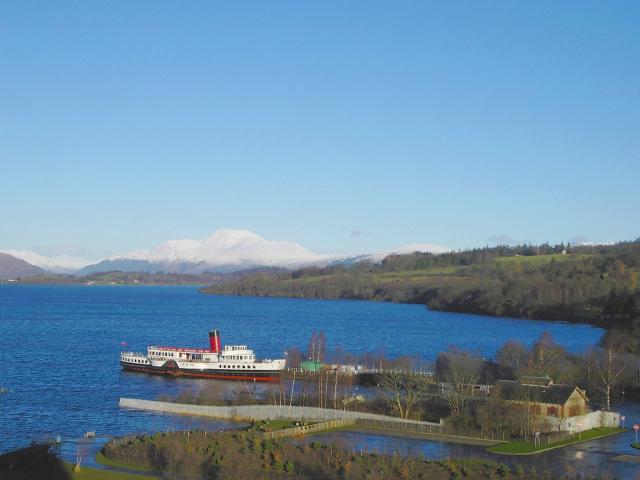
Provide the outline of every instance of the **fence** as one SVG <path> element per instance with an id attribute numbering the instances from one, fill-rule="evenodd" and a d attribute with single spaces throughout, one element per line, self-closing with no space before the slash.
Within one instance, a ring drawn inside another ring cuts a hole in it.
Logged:
<path id="1" fill-rule="evenodd" d="M 449 437 L 454 438 L 496 442 L 509 441 L 512 439 L 509 433 L 466 429 L 457 429 L 438 424 L 418 424 L 414 422 L 394 422 L 383 420 L 362 418 L 356 421 L 356 425 L 365 428 L 384 430 L 425 435 L 434 435 L 440 437 Z"/>
<path id="2" fill-rule="evenodd" d="M 213 417 L 240 420 L 256 420 L 279 419 L 300 420 L 320 422 L 318 426 L 304 426 L 309 428 L 301 429 L 300 432 L 308 433 L 334 427 L 326 427 L 332 421 L 337 426 L 357 425 L 361 427 L 404 433 L 436 436 L 444 440 L 464 443 L 487 444 L 511 440 L 508 434 L 481 431 L 456 429 L 445 426 L 441 423 L 409 420 L 377 414 L 361 412 L 336 410 L 311 407 L 268 405 L 226 406 L 205 406 L 143 400 L 139 399 L 121 398 L 119 403 L 121 407 L 181 414 Z M 295 428 L 287 433 L 271 433 L 284 436 L 297 434 Z"/>
<path id="3" fill-rule="evenodd" d="M 154 401 L 126 398 L 120 398 L 119 406 L 121 407 L 181 414 L 231 419 L 255 420 L 282 419 L 314 421 L 318 422 L 336 420 L 350 420 L 354 422 L 359 419 L 380 420 L 390 422 L 417 425 L 430 425 L 434 427 L 441 427 L 440 423 L 421 421 L 409 420 L 377 414 L 362 412 L 298 406 L 274 405 L 215 406 L 207 406 Z"/>
<path id="4" fill-rule="evenodd" d="M 283 429 L 264 433 L 263 437 L 267 439 L 273 439 L 286 437 L 297 436 L 323 431 L 336 428 L 340 428 L 354 425 L 355 421 L 344 419 L 342 420 L 334 420 L 308 425 Z"/>
<path id="5" fill-rule="evenodd" d="M 560 430 L 573 433 L 587 430 L 599 427 L 617 427 L 620 425 L 621 417 L 619 413 L 615 412 L 598 411 L 594 411 L 583 415 L 565 418 L 561 420 L 558 426 Z M 554 424 L 555 419 L 551 418 L 549 423 Z"/>

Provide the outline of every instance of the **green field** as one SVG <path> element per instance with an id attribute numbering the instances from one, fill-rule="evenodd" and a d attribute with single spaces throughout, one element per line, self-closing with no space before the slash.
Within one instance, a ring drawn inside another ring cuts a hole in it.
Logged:
<path id="1" fill-rule="evenodd" d="M 96 453 L 96 462 L 102 465 L 106 466 L 131 470 L 148 473 L 152 473 L 151 469 L 147 467 L 138 466 L 134 466 L 129 464 L 120 463 L 106 457 L 101 452 Z"/>
<path id="2" fill-rule="evenodd" d="M 624 432 L 627 429 L 610 427 L 602 427 L 586 431 L 579 434 L 575 434 L 572 438 L 547 445 L 534 446 L 532 442 L 516 441 L 496 445 L 486 448 L 488 452 L 493 453 L 515 455 L 526 455 L 539 453 L 545 451 L 579 443 Z"/>
<path id="3" fill-rule="evenodd" d="M 123 472 L 86 467 L 81 467 L 80 472 L 73 472 L 73 464 L 66 462 L 64 464 L 72 479 L 77 480 L 157 480 L 159 477 L 146 474 L 138 474 Z M 127 466 L 125 467 L 131 469 L 131 467 Z"/>
<path id="4" fill-rule="evenodd" d="M 527 256 L 523 255 L 517 256 L 509 256 L 496 258 L 494 261 L 496 265 L 501 265 L 513 263 L 520 263 L 533 265 L 534 264 L 538 265 L 551 262 L 552 261 L 572 261 L 581 260 L 594 256 L 589 254 L 549 254 L 547 255 L 539 255 Z"/>

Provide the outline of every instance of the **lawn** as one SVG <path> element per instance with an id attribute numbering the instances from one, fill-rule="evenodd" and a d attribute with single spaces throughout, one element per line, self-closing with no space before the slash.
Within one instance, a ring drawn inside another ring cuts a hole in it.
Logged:
<path id="1" fill-rule="evenodd" d="M 492 453 L 518 455 L 525 455 L 538 453 L 544 451 L 558 448 L 616 434 L 626 431 L 625 429 L 612 427 L 602 427 L 582 432 L 581 434 L 575 434 L 572 438 L 547 445 L 534 446 L 532 442 L 516 441 L 491 446 L 486 450 Z"/>
<path id="2" fill-rule="evenodd" d="M 105 470 L 87 467 L 81 467 L 80 472 L 72 472 L 73 466 L 71 463 L 65 462 L 64 464 L 70 475 L 73 480 L 157 480 L 158 477 L 150 475 L 138 474 L 123 472 L 109 470 Z"/>
<path id="3" fill-rule="evenodd" d="M 499 257 L 493 261 L 497 264 L 517 263 L 540 264 L 551 262 L 551 260 L 560 261 L 581 260 L 593 256 L 589 254 L 549 254 L 547 255 L 537 255 L 527 256 L 521 255 L 517 256 Z"/>
<path id="4" fill-rule="evenodd" d="M 380 279 L 388 279 L 399 278 L 414 277 L 418 278 L 428 276 L 448 274 L 454 274 L 463 267 L 459 266 L 448 266 L 446 267 L 437 267 L 426 269 L 408 270 L 393 272 L 376 273 L 375 276 Z"/>
<path id="5" fill-rule="evenodd" d="M 102 465 L 118 468 L 137 471 L 141 472 L 152 473 L 151 469 L 146 467 L 138 466 L 131 465 L 117 462 L 104 456 L 101 451 L 96 454 L 96 462 Z"/>

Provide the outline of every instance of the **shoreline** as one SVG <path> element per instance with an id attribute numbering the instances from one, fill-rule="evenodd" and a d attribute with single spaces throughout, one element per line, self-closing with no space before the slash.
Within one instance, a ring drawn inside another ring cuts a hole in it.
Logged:
<path id="1" fill-rule="evenodd" d="M 333 301 L 361 302 L 384 303 L 402 305 L 418 305 L 434 312 L 451 313 L 474 316 L 476 317 L 481 316 L 519 321 L 521 320 L 584 325 L 600 328 L 606 331 L 610 329 L 613 325 L 606 324 L 601 321 L 584 318 L 558 318 L 526 317 L 520 317 L 504 315 L 496 315 L 488 312 L 451 309 L 435 309 L 422 302 L 400 302 L 382 299 L 364 299 L 360 298 L 326 297 L 295 296 L 287 295 L 270 295 L 231 293 L 212 293 L 205 291 L 208 286 L 199 289 L 198 293 L 204 295 L 227 297 L 266 298 L 276 298 L 298 300 Z"/>

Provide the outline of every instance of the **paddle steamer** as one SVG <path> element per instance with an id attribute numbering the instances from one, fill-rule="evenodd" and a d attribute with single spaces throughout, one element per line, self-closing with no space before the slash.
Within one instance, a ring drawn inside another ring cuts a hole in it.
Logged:
<path id="1" fill-rule="evenodd" d="M 175 376 L 237 380 L 274 381 L 279 380 L 285 367 L 285 359 L 267 359 L 257 360 L 253 350 L 248 349 L 246 345 L 226 345 L 222 348 L 219 332 L 212 329 L 209 333 L 210 348 L 189 348 L 165 346 L 148 346 L 147 354 L 132 352 L 122 352 L 120 356 L 120 363 L 124 370 L 146 373 Z"/>

